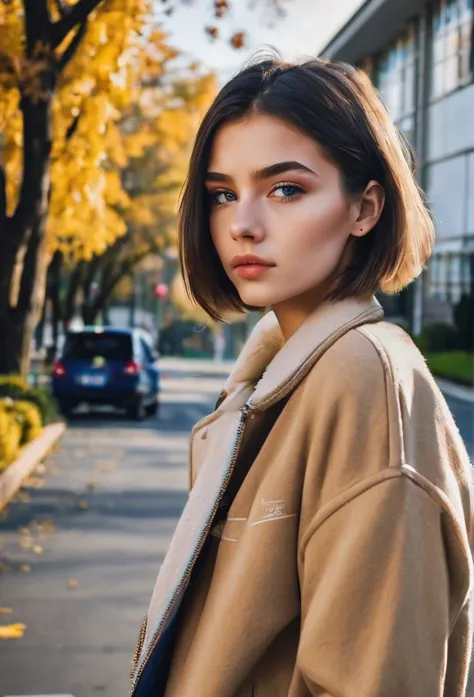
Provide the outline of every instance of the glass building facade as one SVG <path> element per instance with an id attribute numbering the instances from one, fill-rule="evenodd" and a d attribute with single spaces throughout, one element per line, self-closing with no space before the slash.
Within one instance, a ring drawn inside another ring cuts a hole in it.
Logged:
<path id="1" fill-rule="evenodd" d="M 474 94 L 473 71 L 473 32 L 474 0 L 440 0 L 431 6 L 430 21 L 427 101 L 425 106 L 426 148 L 424 167 L 424 186 L 435 217 L 437 236 L 435 251 L 429 264 L 425 289 L 426 320 L 433 320 L 441 316 L 447 322 L 452 322 L 452 313 L 464 293 L 474 295 Z"/>
<path id="2" fill-rule="evenodd" d="M 426 195 L 435 220 L 436 232 L 435 250 L 421 279 L 422 315 L 424 324 L 436 321 L 452 323 L 454 310 L 464 294 L 474 296 L 474 14 L 474 0 L 432 0 L 408 21 L 401 32 L 375 53 L 368 53 L 356 62 L 370 74 L 396 124 L 417 153 L 417 177 Z M 412 308 L 412 288 L 393 298 L 380 298 L 390 315 L 410 315 Z M 394 7 L 398 0 L 386 0 Z"/>
<path id="3" fill-rule="evenodd" d="M 399 37 L 379 56 L 374 64 L 374 76 L 377 86 L 394 121 L 410 143 L 414 146 L 415 128 L 416 88 L 416 66 L 417 52 L 416 25 L 412 22 L 404 33 Z"/>

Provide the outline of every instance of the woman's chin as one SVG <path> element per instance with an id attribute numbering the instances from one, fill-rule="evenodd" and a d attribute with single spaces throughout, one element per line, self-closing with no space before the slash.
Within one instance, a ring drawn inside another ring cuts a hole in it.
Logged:
<path id="1" fill-rule="evenodd" d="M 256 287 L 250 288 L 238 289 L 241 300 L 247 306 L 265 309 L 272 306 L 276 303 L 282 300 L 281 294 L 277 294 L 276 292 L 270 292 L 269 289 L 260 288 Z"/>

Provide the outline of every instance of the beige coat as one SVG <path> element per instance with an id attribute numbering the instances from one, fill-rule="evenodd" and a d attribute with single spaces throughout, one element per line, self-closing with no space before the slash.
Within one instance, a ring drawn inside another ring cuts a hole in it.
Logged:
<path id="1" fill-rule="evenodd" d="M 460 697 L 464 696 L 471 645 L 469 615 L 472 566 L 469 544 L 473 509 L 470 462 L 454 420 L 419 351 L 401 328 L 383 321 L 383 310 L 374 298 L 323 304 L 281 349 L 282 337 L 273 312 L 265 316 L 254 331 L 225 387 L 226 396 L 216 411 L 195 426 L 191 441 L 191 493 L 158 577 L 134 663 L 132 691 L 136 697 Z M 211 530 L 213 520 L 231 473 L 264 411 L 289 394 L 289 398 L 231 506 L 226 521 Z M 162 683 L 170 662 L 169 647 L 174 647 L 166 690 Z M 190 576 L 197 559 L 200 573 Z M 199 554 L 207 538 L 206 555 Z"/>

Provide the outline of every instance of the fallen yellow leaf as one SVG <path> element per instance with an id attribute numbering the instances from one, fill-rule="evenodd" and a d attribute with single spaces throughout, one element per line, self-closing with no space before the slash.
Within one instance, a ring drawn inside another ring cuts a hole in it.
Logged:
<path id="1" fill-rule="evenodd" d="M 68 588 L 76 588 L 78 587 L 78 583 L 77 579 L 70 579 L 68 582 Z"/>
<path id="2" fill-rule="evenodd" d="M 33 548 L 33 552 L 36 554 L 40 554 L 44 551 L 42 546 L 40 545 L 35 545 Z"/>
<path id="3" fill-rule="evenodd" d="M 81 500 L 79 503 L 79 509 L 80 507 L 83 511 L 84 510 L 88 509 L 88 504 L 85 500 Z"/>
<path id="4" fill-rule="evenodd" d="M 52 519 L 48 519 L 41 522 L 41 529 L 45 531 L 46 532 L 54 532 L 55 530 L 55 525 L 53 520 Z"/>
<path id="5" fill-rule="evenodd" d="M 4 626 L 0 626 L 0 639 L 15 639 L 23 637 L 24 633 L 26 629 L 26 625 L 19 623 Z"/>
<path id="6" fill-rule="evenodd" d="M 30 566 L 26 564 L 21 564 L 19 568 L 21 572 L 29 572 L 31 571 L 31 567 Z"/>
<path id="7" fill-rule="evenodd" d="M 23 480 L 22 485 L 24 486 L 33 488 L 38 487 L 38 488 L 44 486 L 44 480 L 39 477 L 33 475 Z"/>
<path id="8" fill-rule="evenodd" d="M 13 612 L 12 608 L 2 607 L 0 607 L 0 614 L 10 614 Z"/>

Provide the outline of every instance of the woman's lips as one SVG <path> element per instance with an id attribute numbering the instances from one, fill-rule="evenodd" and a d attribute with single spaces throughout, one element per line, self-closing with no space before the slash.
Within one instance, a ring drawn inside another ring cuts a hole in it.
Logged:
<path id="1" fill-rule="evenodd" d="M 238 255 L 233 258 L 231 262 L 231 266 L 240 277 L 248 279 L 256 279 L 262 276 L 267 271 L 276 265 L 254 254 L 245 254 L 243 255 Z"/>
<path id="2" fill-rule="evenodd" d="M 235 272 L 241 277 L 247 279 L 255 279 L 259 278 L 272 268 L 272 266 L 262 264 L 254 263 L 244 264 L 240 265 L 235 268 Z"/>

